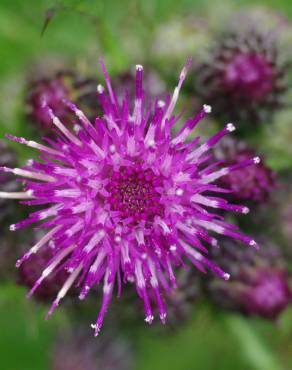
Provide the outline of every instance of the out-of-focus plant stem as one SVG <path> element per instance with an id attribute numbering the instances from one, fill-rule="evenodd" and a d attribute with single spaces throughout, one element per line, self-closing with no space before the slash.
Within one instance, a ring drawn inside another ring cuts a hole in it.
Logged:
<path id="1" fill-rule="evenodd" d="M 275 356 L 266 345 L 262 342 L 260 338 L 256 332 L 253 328 L 251 322 L 244 318 L 240 316 L 234 315 L 223 315 L 223 324 L 238 343 L 240 351 L 252 368 L 256 370 L 283 370 L 283 368 Z"/>

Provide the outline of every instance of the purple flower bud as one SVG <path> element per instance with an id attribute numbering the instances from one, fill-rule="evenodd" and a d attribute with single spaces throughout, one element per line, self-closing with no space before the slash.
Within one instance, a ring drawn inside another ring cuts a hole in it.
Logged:
<path id="1" fill-rule="evenodd" d="M 204 61 L 197 67 L 198 93 L 207 103 L 212 105 L 216 114 L 222 118 L 239 123 L 254 124 L 270 120 L 273 112 L 280 109 L 284 104 L 285 93 L 288 87 L 288 64 L 283 59 L 275 36 L 261 31 L 255 25 L 251 25 L 249 30 L 241 31 L 232 27 L 220 36 Z"/>
<path id="2" fill-rule="evenodd" d="M 207 281 L 207 291 L 209 296 L 213 302 L 223 308 L 236 310 L 244 313 L 248 315 L 254 315 L 274 319 L 278 317 L 281 313 L 291 302 L 291 290 L 289 286 L 289 274 L 282 255 L 279 249 L 266 243 L 262 243 L 261 250 L 255 254 L 249 249 L 238 249 L 236 243 L 231 241 L 223 241 L 220 248 L 212 253 L 214 260 L 231 273 L 231 278 L 229 282 L 220 281 L 214 277 Z"/>
<path id="3" fill-rule="evenodd" d="M 72 112 L 68 108 L 63 102 L 64 99 L 69 100 L 79 105 L 91 119 L 94 111 L 94 117 L 100 111 L 100 107 L 96 98 L 96 87 L 98 83 L 96 79 L 92 78 L 81 78 L 76 72 L 61 70 L 49 76 L 36 79 L 29 83 L 27 90 L 26 102 L 27 108 L 28 118 L 37 124 L 38 126 L 43 132 L 48 133 L 53 127 L 50 117 L 43 108 L 44 101 L 53 109 L 55 113 L 62 121 L 66 126 L 70 126 L 74 125 Z"/>
<path id="4" fill-rule="evenodd" d="M 267 166 L 262 158 L 260 158 L 260 163 L 255 164 L 248 167 L 239 169 L 228 174 L 220 180 L 221 185 L 226 188 L 232 190 L 230 197 L 233 201 L 249 201 L 253 203 L 265 203 L 269 198 L 271 193 L 276 187 L 275 173 Z M 215 148 L 215 155 L 218 160 L 222 160 L 227 165 L 234 165 L 249 158 L 254 157 L 256 153 L 255 150 L 247 146 L 244 142 L 229 138 L 225 138 L 220 145 Z"/>

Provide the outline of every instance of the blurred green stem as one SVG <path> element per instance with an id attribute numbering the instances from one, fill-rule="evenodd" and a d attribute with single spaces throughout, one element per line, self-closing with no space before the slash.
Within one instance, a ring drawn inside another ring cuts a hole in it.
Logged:
<path id="1" fill-rule="evenodd" d="M 237 341 L 242 353 L 245 357 L 247 362 L 256 370 L 283 370 L 283 367 L 279 364 L 278 360 L 270 350 L 270 349 L 265 346 L 252 326 L 250 321 L 242 317 L 234 315 L 225 315 L 223 320 L 224 326 L 228 329 L 231 334 Z"/>

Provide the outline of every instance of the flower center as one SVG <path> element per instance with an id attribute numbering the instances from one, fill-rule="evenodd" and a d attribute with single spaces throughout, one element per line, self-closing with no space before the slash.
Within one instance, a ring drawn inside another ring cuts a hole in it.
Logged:
<path id="1" fill-rule="evenodd" d="M 122 218 L 132 218 L 132 222 L 138 222 L 143 220 L 150 221 L 157 215 L 163 215 L 163 207 L 160 203 L 160 193 L 156 190 L 162 185 L 162 181 L 160 177 L 155 175 L 151 169 L 143 170 L 141 168 L 121 167 L 119 172 L 113 172 L 112 175 L 109 190 L 111 194 L 109 201 L 113 210 L 121 212 Z"/>
<path id="2" fill-rule="evenodd" d="M 225 86 L 232 89 L 236 88 L 239 93 L 257 99 L 261 98 L 271 90 L 273 86 L 273 70 L 265 58 L 265 57 L 259 54 L 249 53 L 239 53 L 229 63 L 226 68 L 224 78 L 224 82 Z"/>

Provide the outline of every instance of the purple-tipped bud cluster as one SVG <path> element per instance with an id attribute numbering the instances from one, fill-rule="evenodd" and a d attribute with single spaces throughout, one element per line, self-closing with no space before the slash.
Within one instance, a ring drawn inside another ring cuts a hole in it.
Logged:
<path id="1" fill-rule="evenodd" d="M 268 167 L 262 159 L 261 159 L 260 163 L 252 165 L 243 169 L 229 173 L 220 180 L 221 185 L 231 190 L 230 198 L 235 201 L 249 201 L 255 203 L 263 203 L 267 201 L 271 193 L 276 187 L 275 173 Z M 251 157 L 255 156 L 255 150 L 247 146 L 244 142 L 229 138 L 225 138 L 215 149 L 215 156 L 218 160 L 222 160 L 225 165 L 233 165 L 241 162 Z"/>
<path id="2" fill-rule="evenodd" d="M 154 100 L 152 105 L 146 104 L 143 86 L 143 66 L 136 65 L 135 95 L 134 104 L 129 101 L 127 91 L 119 104 L 103 61 L 101 62 L 108 93 L 100 84 L 97 89 L 103 114 L 91 122 L 82 111 L 69 101 L 63 102 L 75 115 L 79 123 L 73 133 L 66 127 L 68 122 L 62 123 L 48 104 L 44 102 L 43 109 L 51 118 L 53 124 L 59 131 L 55 139 L 47 139 L 47 145 L 8 135 L 9 139 L 37 149 L 41 152 L 42 161 L 31 161 L 22 168 L 0 167 L 3 173 L 11 172 L 26 179 L 25 191 L 16 193 L 1 192 L 0 197 L 21 199 L 29 206 L 42 205 L 26 219 L 10 226 L 12 231 L 37 223 L 47 232 L 17 263 L 18 267 L 26 263 L 36 254 L 54 245 L 50 250 L 53 254 L 28 295 L 37 291 L 53 271 L 66 271 L 69 275 L 50 308 L 48 316 L 52 313 L 73 285 L 79 286 L 81 300 L 86 298 L 92 287 L 103 285 L 103 298 L 96 322 L 92 326 L 98 335 L 115 288 L 120 296 L 124 283 L 133 285 L 144 305 L 145 321 L 150 323 L 154 320 L 153 307 L 155 303 L 162 323 L 166 320 L 167 311 L 163 297 L 177 287 L 175 271 L 185 265 L 185 259 L 202 272 L 212 270 L 224 281 L 230 276 L 209 258 L 209 250 L 217 247 L 216 234 L 240 240 L 249 247 L 258 247 L 253 238 L 245 235 L 215 212 L 222 209 L 247 214 L 247 207 L 228 203 L 223 196 L 226 191 L 218 185 L 218 180 L 236 170 L 257 163 L 259 157 L 251 157 L 230 166 L 223 167 L 212 155 L 212 149 L 222 138 L 235 129 L 231 123 L 205 142 L 201 142 L 199 137 L 187 141 L 188 136 L 194 128 L 211 110 L 210 106 L 204 105 L 200 113 L 182 122 L 178 131 L 172 135 L 172 129 L 182 117 L 173 113 L 174 109 L 189 67 L 189 62 L 184 66 L 173 94 L 164 100 Z M 152 294 L 156 303 L 150 302 Z"/>
<path id="3" fill-rule="evenodd" d="M 207 280 L 207 288 L 208 294 L 215 304 L 223 308 L 228 309 L 236 310 L 248 315 L 254 315 L 266 318 L 274 319 L 278 317 L 281 313 L 291 302 L 292 292 L 289 286 L 289 281 L 290 277 L 283 258 L 279 249 L 264 242 L 259 252 L 255 255 L 250 249 L 239 249 L 237 244 L 233 241 L 222 241 L 221 248 L 212 252 L 214 260 L 228 271 L 232 277 L 227 284 L 214 277 Z"/>
<path id="4" fill-rule="evenodd" d="M 41 249 L 38 253 L 32 253 L 31 257 L 23 264 L 19 267 L 18 272 L 17 280 L 18 284 L 29 288 L 33 288 L 34 284 L 41 274 L 45 271 L 47 266 L 53 258 L 54 254 L 54 246 L 52 242 L 45 249 Z M 49 274 L 40 287 L 35 292 L 34 296 L 38 301 L 43 302 L 49 302 L 55 297 L 62 287 L 70 274 L 66 271 L 60 268 L 60 270 L 56 270 Z M 42 233 L 37 233 L 33 239 L 33 244 L 36 243 L 36 238 L 40 239 L 40 234 Z"/>
<path id="5" fill-rule="evenodd" d="M 197 68 L 198 92 L 207 103 L 212 105 L 217 115 L 226 119 L 249 124 L 253 124 L 270 120 L 273 112 L 283 106 L 285 94 L 288 87 L 288 65 L 283 59 L 278 48 L 276 39 L 269 34 L 258 31 L 254 26 L 248 32 L 232 31 L 224 33 L 210 51 L 207 57 Z"/>
<path id="6" fill-rule="evenodd" d="M 31 121 L 35 122 L 42 131 L 48 133 L 53 127 L 50 117 L 43 108 L 43 102 L 46 101 L 54 111 L 57 116 L 67 124 L 72 126 L 74 123 L 74 118 L 71 112 L 63 103 L 63 99 L 68 99 L 82 107 L 89 117 L 93 117 L 100 111 L 100 107 L 96 98 L 96 89 L 97 81 L 93 78 L 81 78 L 76 72 L 72 71 L 61 70 L 50 76 L 40 78 L 32 81 L 27 88 L 26 102 L 28 117 Z"/>
<path id="7" fill-rule="evenodd" d="M 127 340 L 111 333 L 105 335 L 97 341 L 92 338 L 81 328 L 75 328 L 74 332 L 67 330 L 62 330 L 56 339 L 51 352 L 50 370 L 95 370 L 99 369 L 104 370 L 132 370 L 134 367 L 134 361 L 131 347 Z"/>

